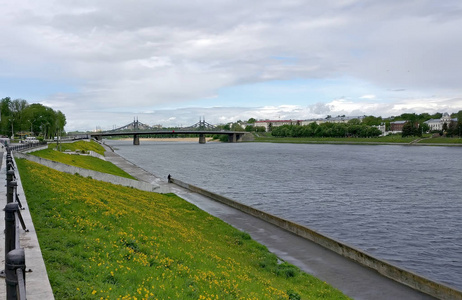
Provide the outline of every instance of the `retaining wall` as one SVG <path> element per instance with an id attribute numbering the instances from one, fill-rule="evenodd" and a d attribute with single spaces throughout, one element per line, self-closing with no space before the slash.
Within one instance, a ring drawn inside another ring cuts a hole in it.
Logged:
<path id="1" fill-rule="evenodd" d="M 205 196 L 256 217 L 318 244 L 324 247 L 356 262 L 362 265 L 370 268 L 387 277 L 412 288 L 440 299 L 445 299 L 462 300 L 462 291 L 452 288 L 440 283 L 435 282 L 409 271 L 390 264 L 390 263 L 376 258 L 362 251 L 323 235 L 306 227 L 259 210 L 225 197 L 181 181 L 177 179 L 171 178 L 171 182 L 191 191 Z"/>
<path id="2" fill-rule="evenodd" d="M 64 164 L 31 155 L 18 152 L 14 152 L 13 155 L 17 158 L 23 158 L 35 162 L 53 169 L 59 171 L 71 174 L 78 174 L 84 177 L 90 177 L 93 179 L 129 187 L 132 187 L 140 190 L 152 192 L 161 192 L 160 186 L 140 181 L 130 179 L 113 175 L 90 170 Z"/>

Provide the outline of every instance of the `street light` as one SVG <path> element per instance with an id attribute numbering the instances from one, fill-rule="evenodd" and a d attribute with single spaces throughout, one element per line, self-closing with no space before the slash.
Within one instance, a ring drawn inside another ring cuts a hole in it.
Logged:
<path id="1" fill-rule="evenodd" d="M 46 138 L 47 130 L 47 126 L 50 124 L 47 122 L 43 123 L 42 122 L 41 127 L 42 133 L 44 138 Z"/>
<path id="2" fill-rule="evenodd" d="M 33 124 L 32 121 L 28 120 L 28 121 L 31 125 L 31 129 L 30 131 L 31 133 L 31 137 L 33 133 L 32 124 Z"/>
<path id="3" fill-rule="evenodd" d="M 14 118 L 9 119 L 11 120 L 11 129 L 12 131 L 11 140 L 15 139 L 14 138 L 14 132 L 13 128 Z"/>

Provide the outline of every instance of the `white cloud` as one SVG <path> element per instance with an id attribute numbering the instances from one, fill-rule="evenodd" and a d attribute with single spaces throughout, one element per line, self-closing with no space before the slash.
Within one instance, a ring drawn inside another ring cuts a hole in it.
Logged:
<path id="1" fill-rule="evenodd" d="M 141 122 L 151 125 L 160 124 L 166 127 L 172 127 L 179 126 L 186 127 L 194 124 L 204 117 L 209 124 L 223 124 L 240 120 L 246 121 L 250 118 L 280 120 L 287 119 L 300 120 L 318 118 L 324 118 L 328 115 L 344 115 L 353 116 L 370 115 L 386 117 L 399 115 L 403 113 L 413 112 L 417 113 L 456 112 L 462 107 L 462 98 L 434 98 L 424 99 L 404 99 L 400 101 L 388 103 L 372 103 L 368 100 L 361 102 L 356 102 L 344 99 L 339 99 L 326 103 L 318 103 L 307 106 L 288 105 L 257 107 L 197 107 L 157 110 L 150 112 L 136 112 L 132 113 L 120 112 L 85 111 L 82 115 L 75 115 L 71 114 L 68 118 L 68 127 L 78 129 L 84 128 L 91 130 L 97 127 L 106 130 L 122 126 L 132 122 L 135 117 Z"/>
<path id="2" fill-rule="evenodd" d="M 375 99 L 376 97 L 376 95 L 364 95 L 359 98 L 361 99 Z"/>

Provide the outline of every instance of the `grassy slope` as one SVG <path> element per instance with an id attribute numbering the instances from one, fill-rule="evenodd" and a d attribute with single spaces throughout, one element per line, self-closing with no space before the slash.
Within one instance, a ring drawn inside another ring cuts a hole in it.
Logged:
<path id="1" fill-rule="evenodd" d="M 136 179 L 130 175 L 113 164 L 95 157 L 78 155 L 61 153 L 61 152 L 53 150 L 50 148 L 42 150 L 33 152 L 31 154 L 36 156 L 70 165 L 78 167 L 114 175 L 132 179 Z M 71 149 L 73 150 L 78 149 L 87 151 L 89 150 L 93 150 L 94 146 L 87 142 L 77 142 L 70 144 L 62 144 L 62 146 L 66 145 L 67 149 Z M 98 144 L 94 143 L 95 144 L 99 146 Z"/>
<path id="2" fill-rule="evenodd" d="M 80 150 L 89 151 L 93 151 L 102 155 L 104 155 L 105 151 L 105 148 L 99 144 L 93 141 L 88 142 L 84 141 L 76 141 L 78 142 L 68 143 L 61 143 L 60 146 L 60 151 L 70 150 L 73 151 Z M 56 144 L 50 144 L 49 147 L 52 148 L 56 148 Z"/>
<path id="3" fill-rule="evenodd" d="M 433 143 L 450 144 L 462 144 L 462 138 L 454 137 L 455 138 L 441 137 L 435 137 L 437 138 L 424 139 L 419 142 L 422 143 Z"/>
<path id="4" fill-rule="evenodd" d="M 300 272 L 297 268 L 286 263 L 278 264 L 277 258 L 263 246 L 255 242 L 246 234 L 211 216 L 173 194 L 164 195 L 145 192 L 58 172 L 25 160 L 16 160 L 37 232 L 50 279 L 56 299 L 301 299 L 339 299 L 346 299 L 341 293 L 315 278 Z"/>

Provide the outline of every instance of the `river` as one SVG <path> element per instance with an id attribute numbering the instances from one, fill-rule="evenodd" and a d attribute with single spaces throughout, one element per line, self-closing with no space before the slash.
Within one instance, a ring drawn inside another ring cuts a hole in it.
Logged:
<path id="1" fill-rule="evenodd" d="M 131 141 L 105 141 L 116 148 L 116 152 L 135 164 L 164 179 L 168 175 L 281 217 L 298 223 L 430 279 L 462 289 L 462 171 L 461 147 L 388 146 L 248 143 L 207 143 L 142 141 L 140 146 L 133 146 Z"/>

